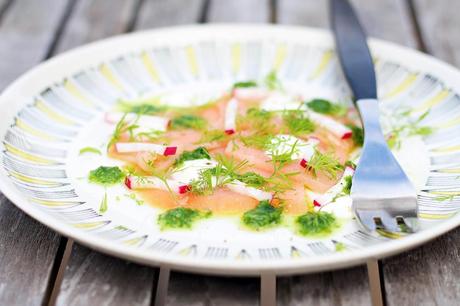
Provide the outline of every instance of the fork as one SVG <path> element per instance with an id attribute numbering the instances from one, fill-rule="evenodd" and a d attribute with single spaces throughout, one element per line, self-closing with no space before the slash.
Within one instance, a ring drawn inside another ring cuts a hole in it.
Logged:
<path id="1" fill-rule="evenodd" d="M 377 97 L 377 86 L 372 58 L 366 40 L 366 36 L 353 9 L 347 0 L 331 0 L 330 4 L 332 25 L 338 54 L 343 72 L 354 95 L 355 105 L 359 111 L 364 131 L 364 142 L 361 156 L 352 181 L 351 193 L 353 213 L 361 225 L 369 231 L 381 231 L 397 233 L 406 232 L 414 232 L 417 227 L 417 214 L 418 208 L 416 190 L 391 152 L 386 142 L 379 120 L 379 103 Z"/>

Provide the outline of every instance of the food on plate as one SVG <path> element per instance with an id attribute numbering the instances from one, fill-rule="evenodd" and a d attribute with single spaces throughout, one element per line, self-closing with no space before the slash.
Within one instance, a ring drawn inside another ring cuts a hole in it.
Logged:
<path id="1" fill-rule="evenodd" d="M 362 130 L 354 116 L 350 116 L 350 107 L 323 99 L 304 100 L 301 95 L 286 91 L 274 73 L 270 73 L 263 82 L 248 81 L 236 83 L 214 100 L 192 105 L 186 101 L 180 106 L 168 104 L 168 96 L 141 103 L 125 101 L 119 104 L 117 109 L 106 113 L 104 117 L 105 123 L 112 126 L 113 132 L 107 143 L 108 157 L 124 163 L 124 173 L 117 167 L 113 168 L 101 167 L 91 172 L 89 180 L 103 184 L 116 183 L 123 179 L 128 191 L 135 194 L 151 205 L 164 210 L 157 220 L 161 229 L 189 228 L 197 221 L 209 216 L 238 215 L 244 228 L 252 230 L 261 230 L 289 224 L 290 219 L 300 235 L 328 233 L 338 226 L 341 216 L 336 216 L 334 209 L 322 210 L 331 205 L 350 206 L 350 201 L 336 201 L 349 195 L 354 170 L 352 161 L 358 148 L 362 145 Z"/>

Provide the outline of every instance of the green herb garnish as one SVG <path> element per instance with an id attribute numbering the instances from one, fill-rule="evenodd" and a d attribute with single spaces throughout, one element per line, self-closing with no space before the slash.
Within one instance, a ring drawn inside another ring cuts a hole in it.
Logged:
<path id="1" fill-rule="evenodd" d="M 388 139 L 387 138 L 387 142 L 390 148 L 399 148 L 401 144 L 401 140 L 406 136 L 427 136 L 431 135 L 434 131 L 433 127 L 425 126 L 420 126 L 420 122 L 429 115 L 429 109 L 416 119 L 399 125 L 393 126 Z M 394 122 L 404 122 L 404 117 L 410 116 L 410 111 L 406 111 L 396 115 L 396 117 L 400 117 L 400 120 Z"/>
<path id="2" fill-rule="evenodd" d="M 233 84 L 233 88 L 242 88 L 257 87 L 258 85 L 256 81 L 250 80 L 251 81 L 247 81 L 237 82 Z"/>
<path id="3" fill-rule="evenodd" d="M 99 208 L 99 212 L 101 213 L 105 213 L 108 209 L 107 196 L 107 192 L 105 192 Z"/>
<path id="4" fill-rule="evenodd" d="M 123 111 L 127 113 L 146 114 L 157 114 L 165 112 L 169 108 L 165 105 L 141 104 L 136 105 L 122 104 L 121 104 L 120 107 Z"/>
<path id="5" fill-rule="evenodd" d="M 203 147 L 199 147 L 192 151 L 185 151 L 175 160 L 174 165 L 175 167 L 182 165 L 185 161 L 192 160 L 202 159 L 206 159 L 210 160 L 212 158 L 211 157 L 208 151 Z"/>
<path id="6" fill-rule="evenodd" d="M 122 170 L 121 171 L 119 167 L 109 167 L 101 166 L 94 170 L 91 170 L 89 174 L 89 180 L 90 182 L 106 186 L 114 185 L 121 182 L 125 177 L 125 175 Z"/>
<path id="7" fill-rule="evenodd" d="M 349 124 L 346 126 L 349 127 L 352 131 L 352 139 L 355 145 L 358 146 L 363 146 L 364 140 L 364 132 L 362 128 L 355 125 Z"/>
<path id="8" fill-rule="evenodd" d="M 322 172 L 326 174 L 330 178 L 336 178 L 338 173 L 343 169 L 343 167 L 334 156 L 330 153 L 322 153 L 315 149 L 315 152 L 311 158 L 308 162 L 307 170 L 312 172 L 316 176 L 318 172 Z"/>
<path id="9" fill-rule="evenodd" d="M 272 70 L 265 78 L 264 81 L 265 86 L 269 89 L 272 90 L 282 90 L 283 88 L 281 83 L 277 76 L 276 71 Z"/>
<path id="10" fill-rule="evenodd" d="M 204 143 L 208 143 L 217 141 L 221 141 L 224 140 L 227 135 L 224 131 L 220 130 L 205 130 L 202 135 L 202 136 L 198 142 L 200 144 Z"/>
<path id="11" fill-rule="evenodd" d="M 273 207 L 269 202 L 270 201 L 265 200 L 260 202 L 257 207 L 244 213 L 241 220 L 244 225 L 252 229 L 257 230 L 270 227 L 279 224 L 281 221 L 281 217 L 282 209 Z"/>
<path id="12" fill-rule="evenodd" d="M 159 215 L 157 221 L 160 226 L 161 230 L 170 229 L 190 229 L 195 222 L 201 219 L 211 216 L 211 212 L 201 212 L 197 210 L 188 208 L 179 207 L 174 209 L 169 210 Z"/>
<path id="13" fill-rule="evenodd" d="M 304 135 L 313 132 L 315 129 L 315 125 L 313 121 L 309 119 L 305 112 L 298 110 L 290 110 L 283 113 L 283 121 L 288 130 L 291 134 L 295 136 Z"/>
<path id="14" fill-rule="evenodd" d="M 82 155 L 86 153 L 94 153 L 92 154 L 102 155 L 102 153 L 99 149 L 92 147 L 85 147 L 81 149 L 80 148 L 79 155 Z"/>
<path id="15" fill-rule="evenodd" d="M 315 112 L 323 114 L 331 115 L 336 116 L 341 116 L 345 115 L 347 111 L 347 106 L 331 103 L 330 101 L 323 99 L 314 99 L 312 100 L 306 103 L 306 104 L 309 108 Z"/>
<path id="16" fill-rule="evenodd" d="M 181 115 L 172 119 L 171 122 L 171 128 L 176 129 L 181 129 L 188 128 L 198 130 L 202 130 L 206 127 L 207 123 L 205 119 L 201 117 L 189 114 L 185 114 L 187 115 Z"/>
<path id="17" fill-rule="evenodd" d="M 334 228 L 338 226 L 336 219 L 333 214 L 327 212 L 323 212 L 319 211 L 320 212 L 309 212 L 296 218 L 295 223 L 297 226 L 298 232 L 302 235 L 310 235 L 327 234 L 331 233 Z"/>

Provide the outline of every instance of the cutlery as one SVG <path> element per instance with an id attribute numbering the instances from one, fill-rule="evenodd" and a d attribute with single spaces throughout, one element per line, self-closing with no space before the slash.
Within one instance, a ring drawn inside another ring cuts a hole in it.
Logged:
<path id="1" fill-rule="evenodd" d="M 353 213 L 361 225 L 369 231 L 404 232 L 415 232 L 417 225 L 417 197 L 415 189 L 391 152 L 386 142 L 379 120 L 379 105 L 375 72 L 370 51 L 367 44 L 366 35 L 350 3 L 346 0 L 330 0 L 330 7 L 331 22 L 337 51 L 343 72 L 354 96 L 355 105 L 359 111 L 364 131 L 364 143 L 361 156 L 353 178 L 351 192 Z"/>

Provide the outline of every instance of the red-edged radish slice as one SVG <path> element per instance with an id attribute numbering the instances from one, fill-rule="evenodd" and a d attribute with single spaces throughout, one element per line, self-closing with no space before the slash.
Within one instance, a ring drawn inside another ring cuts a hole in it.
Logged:
<path id="1" fill-rule="evenodd" d="M 338 137 L 342 139 L 347 139 L 351 137 L 352 137 L 352 130 L 347 127 L 341 123 L 326 116 L 321 115 L 313 112 L 309 112 L 309 117 L 317 124 L 325 128 Z"/>
<path id="2" fill-rule="evenodd" d="M 330 188 L 326 193 L 322 194 L 315 193 L 313 192 L 309 192 L 309 195 L 313 202 L 314 207 L 315 206 L 323 206 L 333 201 L 336 196 L 341 193 L 346 184 L 347 177 L 353 176 L 355 171 L 352 167 L 347 166 L 345 169 L 343 174 L 339 182 Z"/>
<path id="3" fill-rule="evenodd" d="M 235 133 L 236 129 L 236 120 L 238 105 L 238 100 L 234 98 L 231 98 L 226 107 L 225 114 L 225 124 L 224 122 L 225 133 L 230 135 L 231 134 Z"/>
<path id="4" fill-rule="evenodd" d="M 128 188 L 133 190 L 140 189 L 159 189 L 168 191 L 172 191 L 178 194 L 184 194 L 190 191 L 190 185 L 182 184 L 176 181 L 172 180 L 166 180 L 166 182 L 158 178 L 159 177 L 147 176 L 140 177 L 134 176 L 127 176 L 125 179 L 125 184 Z"/>
<path id="5" fill-rule="evenodd" d="M 273 197 L 271 193 L 251 187 L 247 186 L 243 183 L 239 181 L 234 181 L 230 183 L 225 185 L 230 190 L 243 195 L 247 195 L 248 196 L 256 199 L 259 201 L 267 200 L 271 201 Z"/>
<path id="6" fill-rule="evenodd" d="M 308 167 L 308 162 L 312 157 L 314 155 L 316 146 L 318 145 L 320 141 L 318 138 L 314 137 L 310 137 L 306 143 L 306 145 L 301 147 L 302 159 L 301 157 L 300 166 L 304 168 Z"/>
<path id="7" fill-rule="evenodd" d="M 153 130 L 164 131 L 167 129 L 170 120 L 167 118 L 157 116 L 147 115 L 139 115 L 135 113 L 126 113 L 126 115 L 121 112 L 107 112 L 104 118 L 106 122 L 112 124 L 116 124 L 124 117 L 127 124 L 135 124 L 139 126 L 139 128 L 146 130 Z"/>
<path id="8" fill-rule="evenodd" d="M 233 91 L 233 95 L 236 99 L 241 100 L 260 100 L 264 99 L 269 95 L 269 91 L 267 89 L 263 88 L 253 87 L 249 87 L 251 88 L 235 88 Z"/>
<path id="9" fill-rule="evenodd" d="M 177 146 L 167 146 L 150 143 L 134 142 L 119 142 L 115 144 L 116 151 L 119 153 L 123 153 L 144 152 L 153 152 L 157 154 L 167 156 L 171 155 L 175 155 L 177 151 Z"/>

